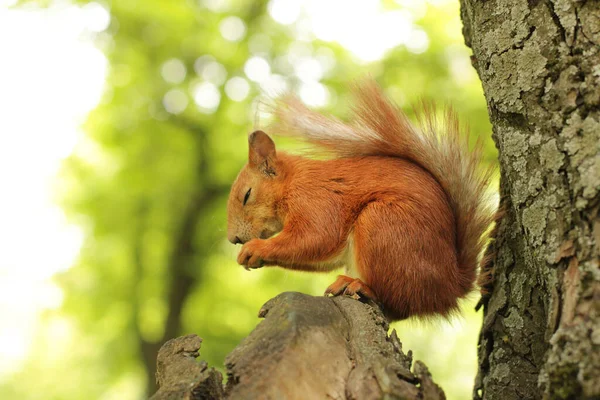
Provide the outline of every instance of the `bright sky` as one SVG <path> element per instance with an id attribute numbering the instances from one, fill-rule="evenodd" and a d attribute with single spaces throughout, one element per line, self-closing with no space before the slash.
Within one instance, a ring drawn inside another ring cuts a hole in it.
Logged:
<path id="1" fill-rule="evenodd" d="M 62 212 L 52 201 L 52 183 L 63 159 L 72 151 L 82 133 L 79 127 L 101 98 L 108 60 L 88 39 L 90 33 L 104 31 L 111 20 L 108 11 L 95 2 L 82 7 L 71 5 L 65 0 L 46 10 L 8 8 L 17 0 L 0 0 L 0 186 L 2 190 L 0 203 L 0 377 L 18 368 L 29 347 L 43 310 L 59 307 L 62 300 L 62 291 L 51 282 L 52 275 L 69 267 L 76 257 L 82 240 L 81 231 L 67 223 Z M 386 13 L 375 0 L 271 0 L 268 11 L 276 22 L 293 26 L 299 39 L 312 37 L 337 42 L 349 49 L 357 58 L 366 62 L 381 58 L 391 48 L 403 44 L 414 53 L 425 51 L 428 45 L 428 35 L 413 23 L 414 18 L 425 12 L 425 3 L 419 0 L 397 0 L 405 9 Z M 206 81 L 190 90 L 200 113 L 214 109 L 220 98 L 219 85 L 225 84 L 225 94 L 238 101 L 248 96 L 248 83 L 243 77 L 233 77 L 225 83 L 223 72 L 215 62 L 205 62 L 196 70 Z M 319 82 L 329 61 L 325 56 L 319 59 L 303 56 L 302 42 L 298 43 L 294 64 L 295 72 L 302 82 L 299 95 L 310 105 L 321 105 L 327 102 L 327 89 Z M 264 89 L 282 84 L 282 78 L 271 73 L 271 67 L 259 54 L 249 58 L 244 71 L 248 79 L 261 84 Z M 232 15 L 221 21 L 220 32 L 226 40 L 239 41 L 247 34 L 243 21 Z M 168 112 L 179 113 L 188 106 L 187 95 L 180 90 L 166 93 L 163 103 Z M 164 63 L 162 74 L 167 81 L 185 78 L 186 70 L 175 60 Z M 227 14 L 227 0 L 203 0 L 207 7 Z M 341 7 L 345 18 L 339 18 Z"/>
<path id="2" fill-rule="evenodd" d="M 62 291 L 49 280 L 54 273 L 68 268 L 76 257 L 81 241 L 81 234 L 78 229 L 67 224 L 62 211 L 52 203 L 52 180 L 58 170 L 61 160 L 71 152 L 80 134 L 78 127 L 88 113 L 100 99 L 107 64 L 104 56 L 87 41 L 80 38 L 86 31 L 104 29 L 108 21 L 106 12 L 98 6 L 77 7 L 65 6 L 44 10 L 15 10 L 6 8 L 15 1 L 0 0 L 0 111 L 0 185 L 2 191 L 0 205 L 0 378 L 9 369 L 16 369 L 27 352 L 41 312 L 45 309 L 61 306 Z"/>

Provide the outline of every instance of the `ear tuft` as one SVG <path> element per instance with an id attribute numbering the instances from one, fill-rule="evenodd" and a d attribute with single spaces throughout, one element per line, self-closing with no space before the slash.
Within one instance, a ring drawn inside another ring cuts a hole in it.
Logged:
<path id="1" fill-rule="evenodd" d="M 277 175 L 274 167 L 276 156 L 276 149 L 273 140 L 264 132 L 260 130 L 252 132 L 249 136 L 249 163 L 251 167 L 256 168 L 268 175 Z"/>

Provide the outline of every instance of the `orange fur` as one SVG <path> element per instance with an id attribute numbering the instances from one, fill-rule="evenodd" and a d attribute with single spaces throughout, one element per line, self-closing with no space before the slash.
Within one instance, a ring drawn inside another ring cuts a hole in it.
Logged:
<path id="1" fill-rule="evenodd" d="M 423 122 L 420 129 L 413 126 L 399 109 L 388 100 L 374 83 L 367 82 L 356 89 L 355 120 L 349 125 L 309 110 L 293 97 L 281 99 L 274 110 L 277 120 L 272 132 L 303 138 L 334 154 L 332 159 L 319 160 L 276 152 L 274 143 L 264 132 L 256 131 L 250 137 L 249 163 L 234 182 L 228 204 L 228 238 L 235 243 L 244 243 L 237 261 L 248 268 L 276 265 L 291 269 L 314 271 L 328 271 L 345 265 L 352 279 L 341 278 L 340 282 L 357 281 L 352 287 L 355 292 L 373 294 L 391 319 L 438 314 L 447 316 L 457 309 L 457 301 L 472 290 L 476 276 L 478 259 L 484 247 L 486 231 L 493 218 L 493 210 L 484 197 L 491 171 L 480 170 L 481 146 L 469 151 L 466 135 L 461 133 L 455 115 L 448 112 L 442 133 L 435 123 L 433 110 L 425 107 Z"/>

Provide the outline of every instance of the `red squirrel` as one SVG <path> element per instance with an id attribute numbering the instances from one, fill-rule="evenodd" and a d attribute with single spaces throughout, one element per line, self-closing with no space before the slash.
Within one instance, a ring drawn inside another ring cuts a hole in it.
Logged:
<path id="1" fill-rule="evenodd" d="M 261 130 L 249 134 L 249 159 L 232 186 L 228 202 L 228 240 L 243 245 L 236 261 L 248 269 L 274 265 L 289 269 L 308 271 L 329 271 L 345 266 L 345 273 L 327 288 L 325 295 L 359 295 L 378 302 L 389 319 L 396 320 L 415 316 L 450 315 L 458 309 L 458 301 L 472 291 L 477 274 L 478 261 L 486 243 L 486 232 L 493 220 L 494 210 L 486 194 L 492 171 L 479 165 L 483 152 L 480 144 L 469 150 L 468 139 L 452 112 L 447 112 L 442 129 L 437 126 L 434 111 L 425 106 L 419 127 L 410 123 L 406 116 L 386 97 L 376 83 L 368 81 L 356 86 L 352 122 L 345 123 L 308 109 L 295 97 L 287 96 L 277 101 L 274 108 L 273 133 L 305 139 L 334 157 L 309 158 L 277 151 L 273 140 Z"/>

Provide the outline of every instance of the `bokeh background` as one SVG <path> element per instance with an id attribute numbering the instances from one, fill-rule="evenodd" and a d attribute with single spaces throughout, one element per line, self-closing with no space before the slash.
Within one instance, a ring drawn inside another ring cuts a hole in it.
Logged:
<path id="1" fill-rule="evenodd" d="M 246 134 L 267 121 L 257 99 L 292 89 L 309 105 L 344 118 L 348 111 L 348 81 L 369 74 L 381 83 L 397 103 L 408 108 L 422 97 L 453 106 L 474 133 L 485 138 L 487 162 L 496 158 L 482 90 L 462 39 L 458 0 L 206 0 L 32 1 L 0 0 L 0 377 L 0 399 L 141 399 L 154 389 L 152 377 L 156 352 L 162 341 L 184 333 L 196 333 L 205 339 L 200 357 L 222 370 L 224 357 L 258 322 L 257 311 L 265 301 L 285 290 L 320 295 L 334 277 L 267 268 L 249 273 L 234 263 L 237 249 L 226 241 L 225 207 L 229 186 L 247 156 Z M 463 316 L 450 322 L 424 323 L 411 321 L 394 324 L 405 347 L 426 363 L 451 400 L 470 398 L 476 367 L 476 343 L 481 316 L 472 311 L 478 296 L 465 303 Z"/>

